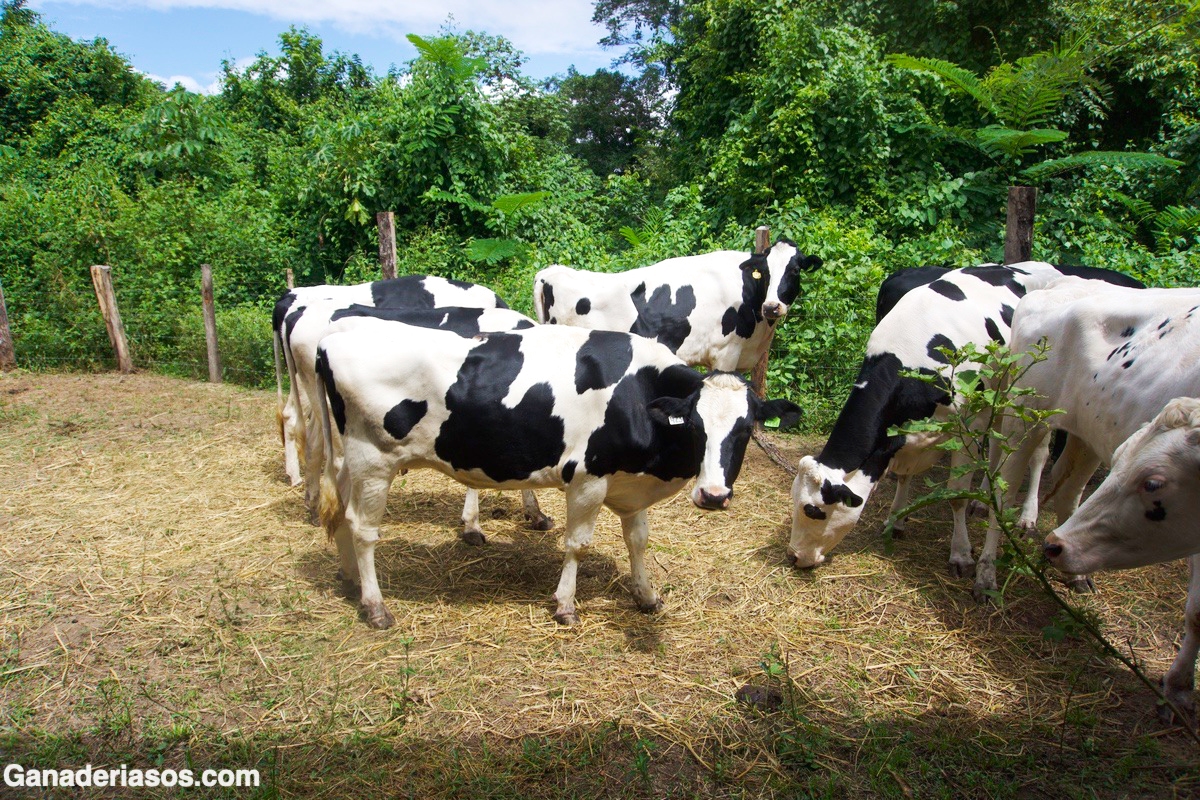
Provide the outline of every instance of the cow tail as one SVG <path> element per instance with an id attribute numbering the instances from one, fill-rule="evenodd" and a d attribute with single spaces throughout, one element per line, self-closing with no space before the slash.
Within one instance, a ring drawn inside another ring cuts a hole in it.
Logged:
<path id="1" fill-rule="evenodd" d="M 297 380 L 297 372 L 294 359 L 289 348 L 280 337 L 280 343 L 289 378 L 289 393 L 286 401 L 295 411 L 293 418 L 297 421 L 293 428 L 294 443 L 298 460 L 303 470 L 306 459 L 306 439 L 305 410 L 301 402 L 300 384 Z M 313 413 L 311 407 L 308 413 Z M 312 401 L 310 397 L 310 406 Z"/>
<path id="2" fill-rule="evenodd" d="M 535 314 L 537 320 L 539 324 L 545 324 L 547 321 L 544 304 L 543 292 L 546 284 L 545 279 L 539 276 L 535 278 L 534 302 Z"/>
<path id="3" fill-rule="evenodd" d="M 332 450 L 332 436 L 329 405 L 323 370 L 317 369 L 319 377 L 313 413 L 317 415 L 323 436 L 323 449 L 324 461 L 320 483 L 318 507 L 318 516 L 321 523 L 325 528 L 329 539 L 333 540 L 338 529 L 345 520 L 345 508 L 343 500 L 338 490 L 337 476 L 334 472 L 334 454 Z M 322 359 L 324 354 L 319 352 L 318 359 Z"/>
<path id="4" fill-rule="evenodd" d="M 284 411 L 284 401 L 282 389 L 281 341 L 280 332 L 273 327 L 272 339 L 275 373 L 277 388 L 277 422 L 282 443 L 286 443 Z"/>

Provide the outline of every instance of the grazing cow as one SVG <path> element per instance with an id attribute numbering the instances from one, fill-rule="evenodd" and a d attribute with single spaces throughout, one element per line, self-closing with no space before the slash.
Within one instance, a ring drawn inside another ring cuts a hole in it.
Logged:
<path id="1" fill-rule="evenodd" d="M 487 308 L 507 308 L 506 304 L 491 290 L 482 286 L 431 276 L 414 275 L 353 285 L 324 285 L 294 288 L 284 293 L 275 304 L 272 321 L 279 408 L 277 412 L 285 454 L 285 470 L 292 485 L 298 485 L 303 479 L 298 454 L 303 448 L 302 442 L 304 418 L 310 409 L 305 404 L 309 398 L 299 396 L 293 373 L 290 390 L 285 401 L 282 394 L 281 352 L 290 375 L 294 368 L 289 346 L 289 334 L 310 304 L 317 302 L 333 302 L 345 308 L 353 304 L 392 308 L 474 307 Z"/>
<path id="2" fill-rule="evenodd" d="M 902 374 L 903 370 L 942 375 L 948 362 L 938 348 L 959 349 L 971 342 L 981 349 L 990 341 L 1006 342 L 1015 306 L 1026 291 L 1041 287 L 1071 271 L 1119 282 L 1133 281 L 1125 275 L 1101 269 L 1057 267 L 1041 262 L 1024 262 L 1007 266 L 989 265 L 954 270 L 903 295 L 872 332 L 858 377 L 821 454 L 801 458 L 792 491 L 794 509 L 788 555 L 794 565 L 806 568 L 823 563 L 825 556 L 856 524 L 868 496 L 889 467 L 898 477 L 897 495 L 892 507 L 892 516 L 905 504 L 911 476 L 929 469 L 941 455 L 935 435 L 888 436 L 889 427 L 929 417 L 944 418 L 951 410 L 952 397 L 942 388 Z M 951 501 L 954 523 L 949 564 L 954 575 L 969 576 L 974 566 L 966 524 L 966 501 Z M 969 486 L 971 475 L 956 469 L 951 488 L 963 489 Z M 961 451 L 951 454 L 952 469 L 965 465 L 973 454 Z"/>
<path id="3" fill-rule="evenodd" d="M 927 285 L 951 272 L 955 268 L 940 266 L 921 266 L 923 267 L 903 268 L 893 273 L 883 280 L 877 293 L 875 319 L 876 325 L 892 310 L 900 298 L 916 287 Z"/>
<path id="4" fill-rule="evenodd" d="M 1045 358 L 1022 373 L 1018 384 L 1038 392 L 1024 403 L 1035 408 L 1063 410 L 1029 431 L 1021 420 L 1006 416 L 1001 433 L 1021 444 L 1001 466 L 1001 475 L 1011 486 L 1021 478 L 1028 454 L 1050 427 L 1071 433 L 1069 446 L 1054 468 L 1048 500 L 1057 513 L 1059 528 L 1047 538 L 1045 552 L 1055 566 L 1067 572 L 1075 589 L 1091 589 L 1087 575 L 1096 569 L 1128 567 L 1196 553 L 1177 543 L 1195 534 L 1193 493 L 1200 448 L 1186 448 L 1189 438 L 1200 438 L 1192 425 L 1194 402 L 1174 398 L 1200 396 L 1200 289 L 1125 289 L 1065 277 L 1042 291 L 1030 292 L 1015 309 L 1011 349 L 1023 353 L 1044 339 L 1050 348 Z M 1191 708 L 1192 677 L 1200 632 L 1200 578 L 1193 560 L 1185 644 L 1163 683 L 1169 697 L 1183 708 Z M 1087 502 L 1075 512 L 1087 481 L 1098 465 L 1112 462 L 1115 469 Z M 993 547 L 1000 535 L 993 519 L 984 548 Z"/>
<path id="5" fill-rule="evenodd" d="M 316 395 L 321 391 L 315 370 L 316 350 L 320 338 L 336 332 L 360 328 L 383 334 L 398 324 L 448 331 L 464 337 L 472 337 L 484 333 L 511 331 L 534 327 L 534 322 L 518 312 L 505 308 L 379 308 L 356 304 L 343 308 L 338 301 L 310 304 L 289 333 L 288 347 L 294 367 L 292 378 L 306 407 L 314 409 Z M 323 430 L 315 414 L 309 417 L 304 439 L 306 501 L 315 518 L 324 458 Z M 462 517 L 465 529 L 460 537 L 469 544 L 484 544 L 485 538 L 479 524 L 477 489 L 468 489 Z M 529 525 L 537 530 L 551 530 L 554 522 L 542 513 L 533 492 L 525 489 L 522 493 L 524 513 Z M 339 450 L 334 446 L 335 466 L 340 463 Z"/>
<path id="6" fill-rule="evenodd" d="M 576 623 L 575 590 L 578 559 L 591 543 L 596 516 L 603 504 L 619 515 L 630 558 L 633 593 L 639 609 L 652 612 L 661 606 L 644 568 L 648 507 L 677 493 L 693 476 L 697 480 L 690 499 L 701 509 L 728 508 L 754 421 L 777 415 L 794 422 L 800 409 L 788 401 L 760 401 L 740 377 L 726 373 L 699 374 L 655 341 L 625 333 L 540 325 L 529 330 L 467 339 L 437 331 L 399 327 L 386 337 L 351 331 L 329 335 L 319 345 L 317 367 L 325 387 L 320 414 L 325 427 L 333 420 L 342 435 L 344 460 L 335 478 L 329 458 L 322 482 L 321 517 L 338 548 L 343 578 L 361 583 L 361 603 L 370 626 L 383 629 L 394 623 L 377 586 L 373 555 L 388 489 L 394 476 L 403 468 L 431 467 L 469 486 L 500 488 L 560 488 L 566 492 L 565 560 L 557 592 L 555 619 L 562 624 Z"/>
<path id="7" fill-rule="evenodd" d="M 538 322 L 594 329 L 627 331 L 658 340 L 689 365 L 702 365 L 715 370 L 744 372 L 753 368 L 770 344 L 773 326 L 785 316 L 800 292 L 800 271 L 819 268 L 822 259 L 800 253 L 794 243 L 782 238 L 763 255 L 730 250 L 669 259 L 650 266 L 619 273 L 596 273 L 555 265 L 539 271 L 534 280 L 534 301 Z"/>

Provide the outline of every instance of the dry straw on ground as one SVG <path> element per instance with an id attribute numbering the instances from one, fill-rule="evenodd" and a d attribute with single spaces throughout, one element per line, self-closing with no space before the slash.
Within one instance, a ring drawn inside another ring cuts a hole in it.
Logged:
<path id="1" fill-rule="evenodd" d="M 1041 637 L 1053 606 L 1030 589 L 1012 589 L 1003 612 L 976 606 L 967 582 L 947 576 L 949 509 L 932 507 L 891 547 L 877 535 L 893 488 L 886 482 L 855 531 L 822 569 L 798 574 L 783 559 L 790 514 L 790 478 L 752 447 L 730 512 L 702 514 L 682 495 L 651 511 L 650 569 L 666 608 L 652 617 L 638 613 L 627 590 L 628 561 L 615 517 L 605 514 L 579 578 L 580 626 L 566 630 L 552 622 L 550 600 L 561 564 L 558 534 L 523 529 L 517 493 L 484 492 L 482 513 L 489 544 L 474 549 L 457 541 L 463 489 L 433 472 L 413 472 L 395 482 L 377 558 L 383 591 L 398 624 L 389 632 L 369 631 L 335 579 L 336 557 L 323 532 L 307 524 L 301 491 L 285 485 L 272 394 L 143 375 L 0 375 L 0 717 L 9 757 L 103 762 L 112 758 L 180 763 L 187 758 L 264 766 L 280 796 L 351 796 L 379 785 L 388 796 L 790 796 L 803 786 L 841 795 L 931 796 L 960 787 L 967 796 L 1061 796 L 1073 769 L 1101 776 L 1122 772 L 1134 795 L 1200 793 L 1195 747 L 1156 721 L 1149 694 L 1128 674 L 1078 641 L 1055 644 Z M 1103 593 L 1083 601 L 1101 617 L 1109 634 L 1159 675 L 1175 654 L 1186 568 L 1173 564 L 1102 577 Z M 739 688 L 785 688 L 760 709 L 735 701 Z M 785 437 L 779 445 L 791 461 L 819 446 L 818 437 Z M 561 523 L 562 495 L 542 492 L 543 508 Z M 1122 796 L 1101 781 L 1090 787 L 1097 796 Z"/>

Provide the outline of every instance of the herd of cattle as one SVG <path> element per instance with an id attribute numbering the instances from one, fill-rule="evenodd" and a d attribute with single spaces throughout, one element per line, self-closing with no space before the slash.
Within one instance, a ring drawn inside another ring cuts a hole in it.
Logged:
<path id="1" fill-rule="evenodd" d="M 273 315 L 276 355 L 285 362 L 291 386 L 279 409 L 287 474 L 337 545 L 343 581 L 360 586 L 362 610 L 372 628 L 394 624 L 375 578 L 374 551 L 390 485 L 400 471 L 421 467 L 436 469 L 466 486 L 462 539 L 482 545 L 477 489 L 521 489 L 527 522 L 542 531 L 553 527 L 532 490 L 556 487 L 566 493 L 565 559 L 555 597 L 557 622 L 576 623 L 575 578 L 602 505 L 618 515 L 629 554 L 632 591 L 639 609 L 655 612 L 662 604 L 646 573 L 647 509 L 694 482 L 690 498 L 700 509 L 727 509 L 755 423 L 777 417 L 785 428 L 799 419 L 800 409 L 788 400 L 761 400 L 741 376 L 769 349 L 773 330 L 800 296 L 802 273 L 823 265 L 783 238 L 763 254 L 719 251 L 610 275 L 553 266 L 538 272 L 533 286 L 537 322 L 509 309 L 490 288 L 429 276 L 410 276 L 358 285 L 296 288 L 281 296 Z M 1048 344 L 1047 356 L 1020 374 L 1020 386 L 1036 391 L 1035 405 L 1061 412 L 1035 424 L 1005 414 L 999 438 L 1020 444 L 1007 460 L 990 440 L 1011 504 L 1029 472 L 1019 524 L 1031 532 L 1037 524 L 1039 478 L 1048 458 L 1047 434 L 1052 427 L 1066 434 L 1045 498 L 1059 518 L 1042 551 L 1075 590 L 1091 590 L 1093 572 L 1191 558 L 1183 644 L 1162 685 L 1170 704 L 1193 719 L 1195 666 L 1200 637 L 1200 289 L 1151 289 L 1116 271 L 1025 262 L 962 268 L 925 267 L 898 271 L 879 286 L 876 321 L 857 377 L 823 450 L 800 459 L 792 489 L 792 532 L 785 556 L 798 568 L 815 568 L 855 525 L 873 488 L 888 470 L 898 479 L 892 517 L 906 506 L 911 477 L 932 467 L 942 452 L 934 434 L 895 434 L 896 425 L 951 414 L 959 401 L 945 380 L 924 381 L 913 375 L 946 376 L 948 351 L 997 342 L 1020 354 Z M 966 501 L 954 501 L 950 570 L 973 581 L 978 599 L 995 590 L 999 527 L 993 515 L 976 563 L 968 536 Z M 1082 506 L 1086 482 L 1101 463 L 1111 471 Z M 955 468 L 951 482 L 965 489 L 973 475 Z M 979 457 L 964 450 L 952 454 L 953 468 Z"/>

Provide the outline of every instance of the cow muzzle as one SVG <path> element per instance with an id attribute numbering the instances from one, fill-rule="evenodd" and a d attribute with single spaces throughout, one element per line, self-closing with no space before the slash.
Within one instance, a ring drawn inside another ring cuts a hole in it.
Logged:
<path id="1" fill-rule="evenodd" d="M 720 489 L 713 491 L 703 488 L 697 488 L 692 495 L 693 502 L 697 507 L 707 510 L 724 510 L 729 507 L 732 497 L 732 490 Z"/>
<path id="2" fill-rule="evenodd" d="M 780 303 L 775 302 L 764 304 L 762 312 L 765 319 L 774 321 L 782 318 L 787 313 L 787 307 Z"/>
<path id="3" fill-rule="evenodd" d="M 1043 545 L 1043 553 L 1052 564 L 1064 553 L 1064 547 L 1060 540 L 1053 533 L 1048 535 Z"/>

